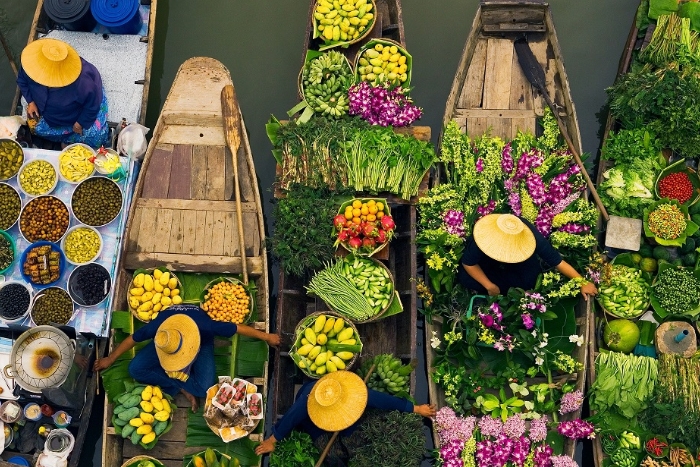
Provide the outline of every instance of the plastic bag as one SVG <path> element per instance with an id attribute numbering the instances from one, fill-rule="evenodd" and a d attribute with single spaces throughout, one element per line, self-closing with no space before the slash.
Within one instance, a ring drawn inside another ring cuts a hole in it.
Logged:
<path id="1" fill-rule="evenodd" d="M 25 120 L 20 116 L 5 116 L 0 118 L 0 138 L 7 138 L 16 139 L 18 131 L 21 125 L 25 124 Z"/>
<path id="2" fill-rule="evenodd" d="M 122 154 L 134 159 L 142 159 L 146 152 L 147 151 L 148 143 L 145 136 L 150 130 L 150 129 L 139 124 L 131 123 L 121 130 L 118 137 L 117 146 L 117 151 Z"/>

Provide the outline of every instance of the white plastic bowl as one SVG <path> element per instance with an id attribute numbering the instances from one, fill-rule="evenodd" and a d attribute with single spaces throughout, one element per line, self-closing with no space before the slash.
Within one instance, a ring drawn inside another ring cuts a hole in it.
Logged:
<path id="1" fill-rule="evenodd" d="M 53 192 L 56 187 L 58 183 L 59 175 L 59 170 L 53 162 L 43 159 L 34 159 L 25 162 L 20 169 L 17 175 L 17 184 L 21 192 L 27 196 L 31 198 L 47 195 Z M 38 162 L 43 162 L 51 165 L 55 173 L 54 182 L 50 189 L 42 193 L 36 194 L 32 194 L 27 192 L 23 186 L 21 180 L 22 175 L 27 166 Z"/>
<path id="2" fill-rule="evenodd" d="M 83 181 L 93 175 L 95 171 L 95 166 L 92 162 L 92 171 L 84 177 L 78 180 L 74 181 L 70 180 L 64 176 L 60 169 L 60 166 L 62 158 L 70 149 L 77 146 L 81 146 L 86 149 L 90 151 L 93 157 L 97 156 L 96 155 L 96 151 L 88 145 L 81 143 L 76 143 L 66 146 L 59 155 L 57 165 L 59 177 L 64 181 L 71 184 L 77 184 Z"/>
<path id="3" fill-rule="evenodd" d="M 94 227 L 83 224 L 79 224 L 68 229 L 62 238 L 60 244 L 61 249 L 67 262 L 77 266 L 93 262 L 99 257 L 102 251 L 104 244 L 104 240 L 102 236 L 98 230 Z M 99 238 L 100 244 L 99 248 L 96 254 L 92 258 L 87 261 L 83 262 L 75 262 L 71 260 L 66 252 L 65 244 L 67 239 L 73 231 L 77 230 L 79 229 L 87 229 L 92 231 L 96 233 Z"/>

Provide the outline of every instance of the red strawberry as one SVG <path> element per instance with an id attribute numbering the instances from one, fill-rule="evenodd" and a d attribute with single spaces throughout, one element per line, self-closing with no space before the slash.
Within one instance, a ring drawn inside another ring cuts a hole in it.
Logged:
<path id="1" fill-rule="evenodd" d="M 364 226 L 362 230 L 363 233 L 365 237 L 376 237 L 378 233 L 377 229 L 373 222 L 367 222 Z"/>
<path id="2" fill-rule="evenodd" d="M 382 244 L 386 242 L 387 240 L 386 230 L 379 229 L 377 233 L 376 242 L 380 244 Z"/>
<path id="3" fill-rule="evenodd" d="M 362 242 L 359 238 L 355 237 L 353 237 L 348 240 L 348 246 L 352 249 L 357 249 L 361 247 L 362 246 Z"/>
<path id="4" fill-rule="evenodd" d="M 382 228 L 388 231 L 392 231 L 395 227 L 395 223 L 392 217 L 387 215 L 386 215 L 381 218 L 381 222 Z"/>
<path id="5" fill-rule="evenodd" d="M 333 224 L 336 230 L 340 231 L 346 223 L 346 219 L 344 215 L 338 215 L 335 216 L 333 220 Z"/>

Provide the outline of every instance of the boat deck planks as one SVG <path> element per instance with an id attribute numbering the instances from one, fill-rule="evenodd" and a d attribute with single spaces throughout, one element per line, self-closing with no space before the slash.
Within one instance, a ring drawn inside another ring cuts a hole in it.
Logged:
<path id="1" fill-rule="evenodd" d="M 166 100 L 143 163 L 130 210 L 120 268 L 115 287 L 115 309 L 126 309 L 126 292 L 134 269 L 164 266 L 175 271 L 240 274 L 243 269 L 236 214 L 237 208 L 233 193 L 233 167 L 231 153 L 225 146 L 220 95 L 222 88 L 232 82 L 229 72 L 220 62 L 209 58 L 198 57 L 187 60 L 180 68 Z M 245 237 L 245 254 L 250 280 L 255 282 L 258 319 L 252 326 L 263 331 L 269 331 L 269 289 L 262 206 L 252 155 L 244 123 L 241 116 L 241 141 L 238 160 L 241 188 L 241 208 Z M 201 451 L 206 447 L 185 447 L 188 404 L 183 397 L 177 396 L 173 427 L 149 452 L 122 440 L 110 426 L 113 407 L 107 403 L 105 409 L 103 447 L 103 466 L 120 466 L 124 460 L 137 455 L 149 455 L 159 459 L 168 467 L 181 467 L 183 455 Z M 267 362 L 261 377 L 252 380 L 267 395 Z"/>
<path id="2" fill-rule="evenodd" d="M 447 101 L 443 121 L 443 128 L 454 118 L 465 133 L 474 138 L 486 133 L 509 140 L 517 136 L 518 131 L 529 131 L 536 135 L 538 118 L 543 116 L 546 103 L 525 77 L 514 49 L 514 41 L 525 33 L 534 55 L 544 70 L 548 91 L 557 106 L 572 140 L 580 154 L 581 142 L 577 119 L 549 6 L 541 0 L 482 0 L 475 17 L 461 57 Z M 584 335 L 584 342 L 589 342 L 589 327 L 590 303 L 581 300 L 576 308 L 577 333 Z M 428 375 L 430 401 L 440 407 L 447 405 L 444 392 Z M 441 332 L 442 320 L 435 317 L 432 322 L 425 322 L 425 342 L 429 342 L 433 332 Z M 585 371 L 563 377 L 575 383 L 577 389 L 585 389 Z M 576 347 L 573 357 L 586 367 L 588 355 L 586 346 Z M 432 349 L 426 345 L 426 364 L 430 375 L 436 356 Z M 576 443 L 566 442 L 564 449 L 565 454 L 573 455 Z M 439 441 L 434 430 L 434 442 L 438 445 Z M 544 382 L 544 378 L 534 378 L 535 381 Z"/>

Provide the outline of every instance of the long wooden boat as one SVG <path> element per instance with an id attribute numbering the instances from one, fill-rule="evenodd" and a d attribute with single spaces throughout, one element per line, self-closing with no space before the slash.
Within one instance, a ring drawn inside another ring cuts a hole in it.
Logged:
<path id="1" fill-rule="evenodd" d="M 257 287 L 257 320 L 253 327 L 267 332 L 269 328 L 269 286 L 262 203 L 252 156 L 245 126 L 241 117 L 239 131 L 241 143 L 238 152 L 238 166 L 245 245 L 245 252 L 241 251 L 239 242 L 232 156 L 226 145 L 220 96 L 224 86 L 232 84 L 229 71 L 219 62 L 211 58 L 195 57 L 181 65 L 165 102 L 144 159 L 131 206 L 123 244 L 121 262 L 115 285 L 114 310 L 127 310 L 126 292 L 135 269 L 164 266 L 175 272 L 241 273 L 244 257 L 250 279 Z M 162 436 L 152 450 L 146 451 L 117 436 L 110 425 L 114 407 L 105 400 L 105 409 L 102 466 L 120 466 L 124 460 L 139 455 L 149 455 L 160 460 L 167 466 L 180 467 L 184 456 L 200 451 L 206 447 L 186 446 L 188 404 L 184 397 L 178 395 L 172 430 Z M 263 394 L 267 394 L 267 362 L 262 376 L 252 380 Z"/>
<path id="2" fill-rule="evenodd" d="M 554 101 L 577 150 L 581 152 L 581 141 L 576 114 L 549 5 L 540 0 L 481 0 L 460 60 L 446 105 L 442 128 L 455 119 L 462 130 L 473 138 L 487 133 L 510 141 L 521 130 L 537 134 L 537 119 L 541 117 L 547 105 L 542 97 L 524 75 L 514 48 L 514 41 L 525 34 L 536 59 L 544 69 L 548 92 Z M 430 377 L 436 355 L 432 347 L 426 345 L 426 361 L 428 369 L 428 384 L 430 400 L 439 407 L 447 406 L 444 392 Z M 577 335 L 584 335 L 584 342 L 588 342 L 588 330 L 589 303 L 582 300 L 576 307 Z M 429 342 L 433 331 L 441 332 L 441 323 L 437 317 L 431 322 L 425 321 L 425 342 Z M 576 347 L 574 358 L 586 368 L 587 356 L 586 346 Z M 576 389 L 584 390 L 585 371 L 564 378 L 575 380 Z M 576 443 L 567 442 L 563 453 L 573 457 Z M 433 434 L 436 447 L 439 443 L 435 430 Z"/>
<path id="3" fill-rule="evenodd" d="M 363 351 L 355 366 L 359 367 L 365 360 L 384 353 L 390 353 L 400 358 L 406 363 L 417 360 L 417 297 L 415 280 L 418 276 L 416 237 L 417 213 L 415 204 L 417 197 L 405 201 L 397 196 L 380 194 L 379 197 L 386 197 L 396 224 L 396 235 L 387 248 L 377 255 L 391 271 L 404 308 L 402 313 L 370 323 L 357 325 L 363 340 Z M 276 331 L 282 335 L 284 344 L 291 345 L 296 325 L 306 316 L 314 312 L 330 310 L 322 300 L 306 295 L 303 281 L 288 275 L 280 267 L 276 308 Z M 275 353 L 271 398 L 273 407 L 272 424 L 281 418 L 294 402 L 294 397 L 304 378 L 286 351 Z M 404 31 L 400 0 L 377 0 L 377 19 L 375 27 L 362 43 L 373 38 L 390 38 L 405 46 Z M 318 49 L 318 43 L 312 40 L 313 26 L 312 22 L 315 0 L 310 0 L 309 16 L 303 51 L 304 58 L 308 49 Z M 416 126 L 396 130 L 410 134 L 423 141 L 429 141 L 431 136 L 430 127 Z M 360 45 L 354 45 L 347 49 L 333 49 L 342 51 L 352 60 Z M 415 373 L 411 375 L 410 390 L 413 395 L 416 380 Z M 420 192 L 427 191 L 427 174 Z M 283 193 L 277 188 L 275 197 L 284 197 Z M 278 175 L 282 169 L 277 165 Z"/>
<path id="4" fill-rule="evenodd" d="M 143 88 L 140 94 L 137 123 L 144 124 L 145 122 L 150 84 L 151 66 L 155 41 L 155 29 L 158 0 L 142 0 L 140 4 L 145 5 L 148 10 L 147 31 L 145 36 L 139 36 L 138 40 L 146 45 L 145 65 L 143 72 L 143 79 L 134 84 Z M 75 431 L 75 444 L 69 459 L 68 467 L 77 467 L 80 461 L 82 449 L 88 433 L 88 428 L 99 385 L 99 378 L 93 374 L 89 374 L 86 381 L 85 390 L 85 403 L 77 424 L 77 431 Z M 38 0 L 37 5 L 30 28 L 27 44 L 32 42 L 56 29 L 57 25 L 48 17 L 44 10 L 44 0 Z M 10 112 L 11 116 L 22 111 L 19 105 L 21 94 L 17 87 Z M 107 346 L 107 339 L 98 338 L 95 353 L 99 355 L 103 354 Z M 6 459 L 15 455 L 21 455 L 31 461 L 31 456 L 25 455 L 6 449 L 1 456 Z M 104 42 L 104 38 L 100 35 L 93 35 L 96 47 L 100 45 L 96 41 Z M 110 121 L 111 125 L 116 128 L 119 121 Z"/>

